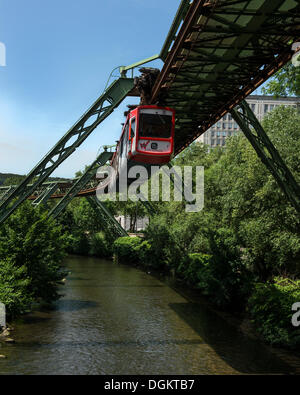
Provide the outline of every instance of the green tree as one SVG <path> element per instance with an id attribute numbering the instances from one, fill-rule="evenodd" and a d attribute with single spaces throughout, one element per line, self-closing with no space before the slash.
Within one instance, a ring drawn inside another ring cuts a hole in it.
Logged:
<path id="1" fill-rule="evenodd" d="M 262 163 L 246 138 L 241 136 L 228 144 L 226 153 L 218 165 L 222 167 L 223 175 L 220 179 L 221 196 L 222 222 L 234 229 L 241 247 L 245 249 L 244 253 L 248 256 L 248 262 L 252 264 L 261 279 L 265 280 L 271 276 L 287 274 L 294 275 L 299 272 L 300 248 L 300 227 L 299 216 L 296 211 L 287 200 L 275 180 Z M 295 109 L 280 107 L 268 115 L 263 124 L 264 128 L 299 183 L 300 181 L 299 155 L 300 143 L 299 137 L 300 121 L 300 116 Z"/>
<path id="2" fill-rule="evenodd" d="M 0 261 L 8 259 L 17 268 L 26 268 L 26 277 L 30 279 L 26 291 L 36 299 L 40 298 L 48 302 L 50 302 L 58 298 L 57 285 L 65 275 L 65 272 L 61 270 L 61 262 L 65 255 L 64 249 L 65 245 L 65 238 L 55 220 L 48 218 L 47 213 L 41 208 L 34 209 L 30 202 L 26 202 L 13 214 L 9 218 L 2 226 L 0 230 Z"/>
<path id="3" fill-rule="evenodd" d="M 300 68 L 295 66 L 290 62 L 276 73 L 274 77 L 270 80 L 262 90 L 264 94 L 271 94 L 277 97 L 282 96 L 300 96 Z"/>
<path id="4" fill-rule="evenodd" d="M 5 259 L 0 261 L 0 301 L 5 304 L 8 317 L 11 318 L 25 312 L 28 308 L 29 310 L 33 299 L 28 289 L 30 284 L 30 280 L 27 274 L 26 266 L 17 267 L 11 259 Z"/>
<path id="5" fill-rule="evenodd" d="M 72 207 L 75 226 L 77 232 L 81 232 L 95 233 L 101 231 L 103 227 L 103 225 L 94 210 L 85 198 L 79 198 L 73 203 L 75 203 Z"/>

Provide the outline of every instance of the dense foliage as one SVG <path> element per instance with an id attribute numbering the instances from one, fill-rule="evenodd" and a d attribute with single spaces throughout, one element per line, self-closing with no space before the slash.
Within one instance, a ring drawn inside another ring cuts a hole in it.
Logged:
<path id="1" fill-rule="evenodd" d="M 138 262 L 139 260 L 139 253 L 138 255 L 139 248 L 142 243 L 142 240 L 138 237 L 121 237 L 114 242 L 113 249 L 114 254 L 117 259 L 117 262 L 121 264 L 127 263 L 134 264 Z"/>
<path id="2" fill-rule="evenodd" d="M 264 94 L 271 94 L 277 97 L 282 96 L 300 96 L 300 67 L 294 67 L 290 61 L 289 63 L 277 72 L 274 77 L 267 84 L 263 89 Z"/>
<path id="3" fill-rule="evenodd" d="M 40 209 L 36 209 L 28 202 L 20 207 L 0 228 L 0 301 L 6 304 L 9 316 L 15 315 L 20 313 L 29 308 L 32 301 L 43 300 L 49 302 L 56 300 L 59 296 L 57 290 L 57 285 L 66 274 L 61 269 L 61 262 L 64 256 L 65 237 L 53 219 L 47 218 L 47 213 Z"/>
<path id="4" fill-rule="evenodd" d="M 67 251 L 72 254 L 97 256 L 95 257 L 104 258 L 112 257 L 113 251 L 113 244 L 115 236 L 109 232 L 97 214 L 85 198 L 78 198 L 73 200 L 58 218 L 60 224 L 66 234 Z M 129 231 L 135 232 L 137 220 L 146 216 L 146 211 L 144 207 L 141 203 L 133 202 L 130 200 L 127 202 L 105 202 L 106 206 L 112 215 L 116 216 L 126 216 L 129 224 Z"/>
<path id="5" fill-rule="evenodd" d="M 299 327 L 294 327 L 291 323 L 293 313 L 291 307 L 295 303 L 300 302 L 300 281 L 292 281 L 288 279 L 275 278 L 273 283 L 260 283 L 256 284 L 255 289 L 249 301 L 248 308 L 254 323 L 259 333 L 261 333 L 266 340 L 272 344 L 285 344 L 291 346 L 300 345 L 300 331 Z"/>

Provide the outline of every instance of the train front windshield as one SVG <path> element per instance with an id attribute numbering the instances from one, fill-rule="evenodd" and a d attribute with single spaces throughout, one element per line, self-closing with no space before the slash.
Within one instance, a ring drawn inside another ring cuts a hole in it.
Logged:
<path id="1" fill-rule="evenodd" d="M 169 139 L 172 135 L 172 129 L 173 125 L 172 120 L 173 120 L 171 112 L 163 112 L 161 111 L 153 113 L 147 112 L 142 112 L 141 110 L 139 117 L 139 137 L 150 138 L 162 138 Z"/>

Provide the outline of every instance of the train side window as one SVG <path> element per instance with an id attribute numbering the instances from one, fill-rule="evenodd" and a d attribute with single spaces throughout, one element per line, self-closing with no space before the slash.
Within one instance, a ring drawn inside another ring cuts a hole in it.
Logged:
<path id="1" fill-rule="evenodd" d="M 132 118 L 131 123 L 131 132 L 130 136 L 132 140 L 135 136 L 136 124 L 136 119 L 134 118 Z"/>

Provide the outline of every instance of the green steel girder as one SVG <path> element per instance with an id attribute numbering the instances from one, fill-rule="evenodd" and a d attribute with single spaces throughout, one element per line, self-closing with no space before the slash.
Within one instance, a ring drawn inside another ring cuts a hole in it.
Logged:
<path id="1" fill-rule="evenodd" d="M 130 78 L 120 78 L 114 81 L 79 120 L 52 149 L 38 164 L 28 175 L 24 181 L 14 190 L 13 190 L 0 206 L 0 224 L 4 222 L 23 201 L 35 192 L 38 186 L 42 184 L 59 165 L 73 153 L 86 139 L 104 119 L 106 119 L 123 100 L 134 88 L 134 80 Z"/>
<path id="2" fill-rule="evenodd" d="M 71 181 L 59 181 L 55 182 L 51 181 L 52 182 L 46 182 L 42 184 L 37 188 L 32 196 L 36 196 L 35 197 L 34 201 L 38 201 L 36 200 L 43 195 L 47 191 L 55 185 L 58 186 L 55 188 L 60 188 L 61 186 L 65 186 L 64 187 L 68 184 L 72 185 L 73 181 L 74 180 L 69 180 Z M 10 186 L 4 187 L 0 187 L 0 202 L 5 200 L 5 199 L 11 192 L 17 188 L 17 185 L 12 185 Z M 29 184 L 28 186 L 27 184 L 27 188 L 31 188 L 33 186 Z"/>
<path id="3" fill-rule="evenodd" d="M 300 187 L 266 133 L 250 107 L 246 101 L 242 101 L 236 108 L 231 111 L 232 116 L 248 139 L 262 161 L 271 173 L 286 196 L 289 201 L 300 214 Z"/>
<path id="4" fill-rule="evenodd" d="M 157 212 L 157 211 L 150 201 L 149 201 L 147 197 L 146 198 L 142 192 L 141 191 L 139 186 L 138 190 L 137 190 L 140 196 L 140 198 L 139 200 L 143 205 L 147 211 L 150 216 L 154 216 Z"/>
<path id="5" fill-rule="evenodd" d="M 120 73 L 122 77 L 126 77 L 127 71 L 132 70 L 132 79 L 133 77 L 134 69 L 140 66 L 153 61 L 159 59 L 159 55 L 157 54 L 145 59 L 138 62 L 136 62 L 128 66 L 121 66 L 119 69 Z"/>
<path id="6" fill-rule="evenodd" d="M 146 200 L 140 200 L 142 204 L 143 204 L 147 211 L 150 216 L 154 216 L 157 212 L 155 208 L 151 203 L 150 201 Z"/>
<path id="7" fill-rule="evenodd" d="M 234 1 L 222 0 L 194 0 L 186 3 L 185 18 L 180 29 L 177 23 L 176 33 L 171 32 L 168 37 L 167 54 L 164 59 L 165 63 L 153 89 L 151 102 L 163 104 L 176 109 L 175 154 L 179 153 L 205 132 L 228 112 L 255 90 L 290 60 L 293 54 L 291 43 L 300 41 L 300 2 L 293 0 L 275 0 L 271 1 L 245 0 Z M 175 17 L 173 24 L 175 26 L 179 19 Z M 175 42 L 169 41 L 172 36 Z"/>
<path id="8" fill-rule="evenodd" d="M 172 24 L 159 56 L 163 61 L 165 61 L 171 48 L 172 44 L 175 40 L 177 36 L 178 30 L 181 24 L 186 16 L 191 3 L 190 0 L 181 0 L 178 10 Z"/>
<path id="9" fill-rule="evenodd" d="M 95 211 L 99 217 L 102 223 L 105 228 L 102 230 L 105 232 L 109 232 L 111 236 L 115 237 L 115 238 L 128 236 L 128 234 L 123 228 L 109 211 L 106 207 L 104 203 L 99 201 L 95 195 L 91 196 L 88 196 L 87 199 L 91 206 Z"/>
<path id="10" fill-rule="evenodd" d="M 3 187 L 0 188 L 0 202 L 5 200 L 5 199 L 9 194 L 10 193 L 17 187 L 12 185 L 11 186 Z"/>
<path id="11" fill-rule="evenodd" d="M 80 191 L 85 187 L 87 183 L 95 177 L 98 169 L 102 166 L 109 160 L 111 159 L 113 154 L 112 152 L 104 151 L 97 158 L 87 169 L 84 173 L 75 183 L 68 192 L 54 208 L 50 211 L 49 216 L 56 218 L 67 206 Z"/>
<path id="12" fill-rule="evenodd" d="M 48 200 L 52 194 L 54 194 L 57 189 L 58 189 L 59 185 L 60 184 L 56 183 L 55 184 L 46 188 L 32 203 L 33 205 L 37 207 L 38 206 L 41 204 L 45 204 Z"/>

